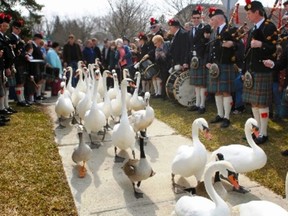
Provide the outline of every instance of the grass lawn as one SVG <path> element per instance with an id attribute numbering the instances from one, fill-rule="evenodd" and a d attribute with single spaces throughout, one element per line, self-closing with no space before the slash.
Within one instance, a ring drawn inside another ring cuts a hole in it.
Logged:
<path id="1" fill-rule="evenodd" d="M 247 174 L 247 176 L 280 195 L 284 196 L 285 190 L 285 180 L 288 164 L 288 158 L 284 157 L 280 154 L 281 150 L 288 149 L 288 135 L 287 131 L 288 127 L 288 121 L 286 120 L 280 123 L 276 123 L 270 120 L 269 119 L 268 131 L 269 141 L 261 146 L 267 155 L 268 159 L 266 166 L 259 170 Z M 151 106 L 154 108 L 156 117 L 160 120 L 166 123 L 175 129 L 178 133 L 191 138 L 191 127 L 194 120 L 200 116 L 205 118 L 208 122 L 214 118 L 217 114 L 216 107 L 213 99 L 207 101 L 206 114 L 200 115 L 196 112 L 188 112 L 187 108 L 167 100 L 163 101 L 162 99 L 151 99 Z M 228 128 L 222 129 L 219 124 L 209 124 L 210 130 L 211 128 L 212 140 L 207 141 L 203 139 L 202 140 L 208 150 L 212 151 L 224 145 L 231 144 L 244 144 L 248 146 L 248 144 L 244 139 L 244 125 L 247 119 L 251 116 L 250 108 L 247 108 L 245 113 L 235 115 L 231 114 L 230 118 L 231 124 Z"/>
<path id="2" fill-rule="evenodd" d="M 54 140 L 54 134 L 51 120 L 49 116 L 45 111 L 45 107 L 39 106 L 34 106 L 27 108 L 23 108 L 15 107 L 19 112 L 11 116 L 11 120 L 8 126 L 0 127 L 1 140 L 0 159 L 1 168 L 0 177 L 0 209 L 1 215 L 71 215 L 77 215 L 76 209 L 73 200 L 70 189 L 67 182 L 58 149 Z"/>

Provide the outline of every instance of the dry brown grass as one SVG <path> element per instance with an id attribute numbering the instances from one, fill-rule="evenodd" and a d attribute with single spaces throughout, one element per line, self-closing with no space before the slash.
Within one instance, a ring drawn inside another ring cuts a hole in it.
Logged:
<path id="1" fill-rule="evenodd" d="M 280 123 L 276 123 L 270 120 L 269 121 L 269 126 L 268 130 L 269 136 L 269 142 L 261 146 L 267 154 L 268 161 L 265 167 L 259 170 L 247 174 L 247 176 L 280 195 L 284 195 L 285 177 L 287 172 L 288 158 L 281 156 L 280 152 L 283 150 L 288 149 L 288 136 L 287 129 L 288 124 L 287 120 Z M 195 112 L 188 112 L 186 107 L 181 106 L 168 100 L 164 101 L 161 99 L 151 99 L 151 105 L 154 109 L 156 113 L 156 117 L 160 120 L 166 123 L 175 129 L 178 133 L 191 138 L 191 127 L 193 120 L 201 116 Z M 251 116 L 250 111 L 248 108 L 245 113 L 236 115 L 231 114 L 231 124 L 229 128 L 223 129 L 217 124 L 209 124 L 213 138 L 209 141 L 203 140 L 208 150 L 212 151 L 220 147 L 220 146 L 235 143 L 244 144 L 248 145 L 245 139 L 243 139 L 244 135 L 244 125 L 247 119 Z M 216 116 L 216 108 L 213 99 L 207 102 L 207 109 L 206 113 L 202 115 L 208 122 Z"/>
<path id="2" fill-rule="evenodd" d="M 19 112 L 11 117 L 11 121 L 8 126 L 0 128 L 1 139 L 0 158 L 1 163 L 0 182 L 0 209 L 1 215 L 77 215 L 76 209 L 73 200 L 65 175 L 57 147 L 54 141 L 54 136 L 52 124 L 50 117 L 44 112 L 44 107 L 37 106 L 26 108 L 16 108 Z"/>

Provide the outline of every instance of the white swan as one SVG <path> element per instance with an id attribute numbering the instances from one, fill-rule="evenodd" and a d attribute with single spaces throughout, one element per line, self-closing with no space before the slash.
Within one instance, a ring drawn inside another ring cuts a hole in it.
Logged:
<path id="1" fill-rule="evenodd" d="M 131 93 L 128 92 L 126 87 L 126 102 L 127 110 L 129 111 L 131 110 L 130 101 L 132 97 Z M 129 78 L 127 79 L 127 75 L 129 75 L 129 70 L 127 69 L 123 69 L 122 74 L 123 72 L 123 79 L 125 79 L 133 81 L 132 80 L 132 79 Z"/>
<path id="2" fill-rule="evenodd" d="M 219 153 L 224 156 L 223 158 L 231 163 L 235 169 L 237 173 L 244 173 L 259 169 L 265 166 L 267 161 L 267 157 L 265 153 L 254 141 L 252 137 L 252 130 L 257 126 L 257 122 L 254 118 L 249 118 L 245 124 L 245 133 L 247 141 L 250 147 L 245 146 L 240 144 L 232 144 L 225 146 L 223 146 L 212 152 L 211 156 L 211 160 L 215 159 Z"/>
<path id="3" fill-rule="evenodd" d="M 110 100 L 115 99 L 117 95 L 119 90 L 118 77 L 116 72 L 114 68 L 112 71 L 112 75 L 113 79 L 114 87 L 109 89 L 107 93 L 110 99 Z"/>
<path id="4" fill-rule="evenodd" d="M 139 71 L 138 70 L 135 74 L 136 80 L 136 86 L 132 96 L 130 100 L 130 104 L 131 110 L 132 110 L 136 111 L 141 110 L 145 108 L 145 102 L 143 98 L 144 97 L 138 96 L 138 92 L 140 84 L 141 75 Z"/>
<path id="5" fill-rule="evenodd" d="M 70 66 L 68 66 L 66 70 L 66 73 L 68 70 L 69 74 L 69 79 L 67 85 L 67 90 L 69 91 L 70 95 L 71 96 L 75 89 L 72 85 L 73 71 L 72 67 Z"/>
<path id="6" fill-rule="evenodd" d="M 204 178 L 204 182 L 205 188 L 211 200 L 204 197 L 198 196 L 182 196 L 177 202 L 175 206 L 175 212 L 177 216 L 190 216 L 194 215 L 201 216 L 231 216 L 231 211 L 227 203 L 218 195 L 213 186 L 212 181 L 212 177 L 214 176 L 215 172 L 220 171 L 220 173 L 227 173 L 227 169 L 232 171 L 234 170 L 232 166 L 229 162 L 225 161 L 215 161 L 217 162 L 210 163 L 205 171 Z M 235 180 L 235 186 L 237 183 Z"/>
<path id="7" fill-rule="evenodd" d="M 249 216 L 253 215 L 262 216 L 269 216 L 273 215 L 282 216 L 288 216 L 288 212 L 285 209 L 278 205 L 272 202 L 263 200 L 254 200 L 256 201 L 251 201 L 247 203 L 240 204 L 236 206 L 235 205 L 232 209 L 233 214 L 236 214 L 240 216 Z"/>
<path id="8" fill-rule="evenodd" d="M 152 123 L 155 117 L 154 110 L 149 104 L 150 94 L 149 92 L 146 92 L 144 96 L 146 105 L 145 110 L 140 110 L 133 112 L 132 110 L 132 114 L 129 117 L 129 121 L 131 125 L 136 133 L 140 131 L 143 137 L 144 136 L 145 138 L 146 134 L 146 130 Z"/>
<path id="9" fill-rule="evenodd" d="M 71 100 L 69 95 L 70 95 L 66 88 L 65 87 L 65 81 L 61 83 L 61 87 L 60 94 L 56 102 L 55 107 L 55 111 L 59 120 L 59 127 L 61 128 L 65 127 L 65 126 L 61 124 L 62 120 L 62 118 L 69 118 L 70 115 L 74 112 L 74 108 Z"/>
<path id="10" fill-rule="evenodd" d="M 111 137 L 115 152 L 115 162 L 122 162 L 125 160 L 124 159 L 117 156 L 117 148 L 121 148 L 119 149 L 124 150 L 131 148 L 132 150 L 133 157 L 135 160 L 135 153 L 134 151 L 136 138 L 135 140 L 135 134 L 133 129 L 129 122 L 128 117 L 126 105 L 125 100 L 126 102 L 126 98 L 127 88 L 128 84 L 126 79 L 123 79 L 121 83 L 121 89 L 122 109 L 120 123 L 116 124 L 113 128 Z"/>
<path id="11" fill-rule="evenodd" d="M 104 101 L 99 103 L 98 104 L 99 107 L 105 115 L 106 117 L 106 128 L 108 129 L 110 127 L 108 123 L 108 120 L 111 115 L 112 110 L 111 106 L 111 102 L 109 97 L 107 93 L 107 77 L 109 73 L 110 75 L 110 71 L 106 70 L 103 73 L 103 79 L 104 96 Z M 100 81 L 99 79 L 99 83 L 100 85 Z M 99 92 L 99 88 L 98 86 L 98 90 Z M 101 73 L 98 74 L 101 75 Z"/>
<path id="12" fill-rule="evenodd" d="M 205 147 L 199 139 L 199 129 L 203 131 L 208 133 L 209 130 L 207 121 L 203 118 L 198 118 L 193 121 L 192 126 L 192 135 L 193 145 L 183 145 L 179 147 L 175 156 L 172 162 L 172 182 L 174 190 L 177 185 L 174 180 L 175 175 L 179 175 L 183 177 L 189 177 L 193 175 L 196 177 L 197 183 L 200 183 L 207 161 L 207 152 Z"/>
<path id="13" fill-rule="evenodd" d="M 98 132 L 103 129 L 106 124 L 106 119 L 105 115 L 99 107 L 98 108 L 97 101 L 95 100 L 93 100 L 93 102 L 89 110 L 86 111 L 84 118 L 84 126 L 86 130 L 89 135 L 90 140 L 92 145 L 94 145 L 97 149 L 101 144 L 94 143 L 92 140 L 91 132 Z M 98 81 L 99 73 L 96 72 L 95 79 L 94 78 L 93 94 L 96 95 L 97 95 L 98 84 L 99 80 Z M 105 137 L 105 130 L 103 136 L 102 141 L 103 141 Z"/>
<path id="14" fill-rule="evenodd" d="M 82 122 L 82 118 L 83 120 L 86 112 L 86 111 L 90 109 L 92 104 L 92 92 L 93 90 L 91 85 L 89 85 L 87 91 L 87 92 L 84 97 L 85 98 L 82 98 L 79 102 L 76 107 L 76 109 L 79 115 L 80 121 L 80 125 Z"/>
<path id="15" fill-rule="evenodd" d="M 86 172 L 85 163 L 91 158 L 92 152 L 91 148 L 83 141 L 83 126 L 79 125 L 78 128 L 79 144 L 74 150 L 72 154 L 72 160 L 77 164 L 82 162 L 83 164 L 83 165 L 79 167 L 79 177 L 83 178 L 85 176 Z"/>
<path id="16" fill-rule="evenodd" d="M 139 198 L 143 197 L 143 193 L 140 192 L 136 190 L 135 186 L 135 182 L 137 182 L 137 187 L 140 187 L 141 181 L 145 180 L 155 175 L 155 173 L 146 158 L 144 148 L 144 138 L 140 136 L 140 159 L 130 159 L 124 164 L 122 168 L 127 176 L 130 180 L 132 183 L 134 191 L 135 198 Z"/>

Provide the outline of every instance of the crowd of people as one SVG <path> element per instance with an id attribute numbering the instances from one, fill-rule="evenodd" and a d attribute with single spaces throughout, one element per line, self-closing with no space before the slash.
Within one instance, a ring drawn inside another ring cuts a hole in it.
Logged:
<path id="1" fill-rule="evenodd" d="M 17 105 L 27 107 L 36 101 L 45 99 L 44 92 L 48 75 L 52 74 L 56 77 L 52 84 L 52 94 L 57 94 L 64 68 L 71 66 L 74 72 L 78 69 L 77 63 L 81 60 L 87 65 L 95 62 L 95 58 L 100 64 L 102 70 L 116 70 L 119 82 L 122 78 L 122 69 L 127 68 L 132 79 L 136 70 L 140 70 L 142 74 L 140 95 L 149 90 L 154 98 L 167 99 L 166 90 L 166 82 L 170 75 L 176 71 L 189 71 L 190 82 L 195 88 L 195 104 L 188 107 L 188 111 L 195 112 L 202 114 L 206 112 L 206 98 L 208 94 L 214 95 L 217 112 L 210 123 L 220 123 L 222 128 L 227 128 L 230 124 L 230 113 L 243 113 L 246 104 L 250 104 L 253 116 L 257 120 L 259 128 L 259 135 L 253 137 L 255 141 L 259 145 L 267 142 L 268 138 L 267 126 L 269 118 L 278 121 L 288 116 L 288 94 L 286 78 L 287 58 L 288 12 L 283 15 L 281 28 L 277 28 L 265 11 L 261 1 L 253 1 L 245 5 L 247 19 L 254 25 L 249 29 L 246 24 L 237 28 L 232 25 L 233 15 L 229 21 L 223 10 L 212 7 L 209 10 L 209 23 L 205 23 L 203 17 L 203 7 L 197 6 L 192 12 L 191 18 L 183 28 L 179 20 L 173 18 L 168 21 L 168 30 L 164 29 L 158 20 L 154 18 L 150 19 L 150 33 L 141 32 L 131 41 L 125 37 L 112 40 L 104 39 L 102 51 L 98 45 L 98 40 L 94 38 L 86 40 L 83 44 L 71 33 L 60 55 L 60 44 L 56 42 L 48 44 L 44 42 L 42 34 L 35 34 L 31 40 L 25 43 L 20 38 L 21 29 L 24 24 L 23 20 L 16 20 L 11 23 L 11 18 L 8 14 L 0 13 L 0 48 L 1 70 L 5 72 L 0 74 L 0 125 L 4 126 L 12 113 L 18 112 L 9 106 L 8 100 L 14 89 Z M 73 75 L 72 86 L 76 86 L 78 78 Z M 113 86 L 112 80 L 107 80 L 108 88 Z M 288 0 L 283 5 L 288 10 Z M 10 25 L 12 29 L 9 35 L 7 31 Z M 288 150 L 281 153 L 287 156 Z M 154 70 L 146 70 L 150 67 Z"/>

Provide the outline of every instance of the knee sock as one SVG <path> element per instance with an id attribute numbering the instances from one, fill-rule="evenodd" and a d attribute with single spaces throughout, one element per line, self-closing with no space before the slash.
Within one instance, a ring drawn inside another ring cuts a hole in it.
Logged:
<path id="1" fill-rule="evenodd" d="M 147 91 L 146 86 L 146 81 L 144 80 L 141 81 L 142 87 L 142 92 L 146 92 Z"/>
<path id="2" fill-rule="evenodd" d="M 25 101 L 24 91 L 24 87 L 21 87 L 21 101 Z"/>
<path id="3" fill-rule="evenodd" d="M 230 114 L 232 106 L 233 101 L 232 96 L 227 96 L 229 97 L 223 97 L 224 113 L 224 118 L 228 119 L 230 118 Z"/>
<path id="4" fill-rule="evenodd" d="M 260 130 L 260 135 L 268 136 L 267 135 L 267 131 L 269 116 L 269 107 L 264 107 L 266 108 L 259 108 L 260 118 L 261 125 Z"/>
<path id="5" fill-rule="evenodd" d="M 157 86 L 157 91 L 158 89 L 157 94 L 160 95 L 162 94 L 162 80 L 158 78 L 156 78 Z"/>
<path id="6" fill-rule="evenodd" d="M 200 87 L 195 87 L 196 100 L 196 104 L 194 104 L 198 107 L 200 107 L 200 101 L 201 103 L 200 94 Z"/>
<path id="7" fill-rule="evenodd" d="M 254 119 L 256 120 L 258 124 L 258 125 L 259 130 L 261 128 L 260 115 L 259 108 L 257 107 L 252 107 L 252 111 Z"/>
<path id="8" fill-rule="evenodd" d="M 152 82 L 154 88 L 154 92 L 156 95 L 158 91 L 157 87 L 157 83 L 156 79 L 153 79 Z"/>
<path id="9" fill-rule="evenodd" d="M 9 88 L 6 88 L 4 99 L 4 104 L 5 108 L 9 108 Z"/>
<path id="10" fill-rule="evenodd" d="M 22 96 L 21 98 L 22 94 L 22 87 L 15 87 L 15 90 L 18 102 L 19 102 L 23 101 Z"/>
<path id="11" fill-rule="evenodd" d="M 205 104 L 206 98 L 207 89 L 205 88 L 200 88 L 200 102 L 201 100 L 200 105 L 201 108 L 205 108 Z"/>
<path id="12" fill-rule="evenodd" d="M 38 88 L 36 90 L 36 96 L 41 96 L 42 84 L 38 84 Z"/>
<path id="13" fill-rule="evenodd" d="M 217 110 L 217 114 L 222 118 L 224 117 L 224 113 L 223 102 L 223 95 L 218 95 L 214 97 L 216 98 L 215 99 Z"/>
<path id="14" fill-rule="evenodd" d="M 4 102 L 4 98 L 5 96 L 1 97 L 0 98 L 0 110 L 4 110 L 5 109 Z"/>
<path id="15" fill-rule="evenodd" d="M 45 79 L 41 85 L 41 93 L 44 93 L 46 88 L 46 81 Z"/>

